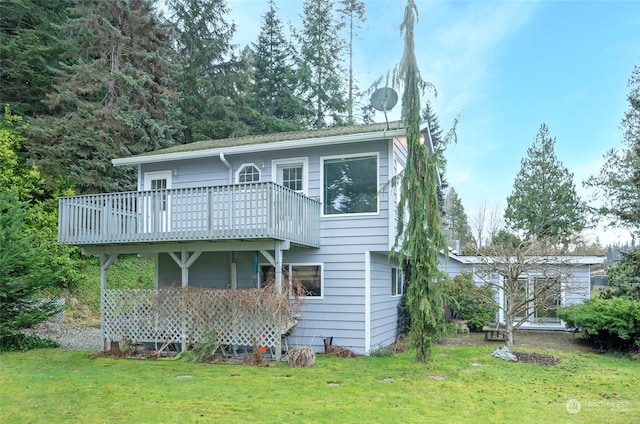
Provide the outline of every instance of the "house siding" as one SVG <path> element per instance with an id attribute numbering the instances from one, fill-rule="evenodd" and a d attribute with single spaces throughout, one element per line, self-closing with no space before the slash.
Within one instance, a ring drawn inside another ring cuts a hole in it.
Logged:
<path id="1" fill-rule="evenodd" d="M 570 280 L 563 284 L 561 294 L 561 306 L 568 306 L 581 303 L 585 300 L 590 298 L 590 281 L 591 269 L 589 264 L 560 264 L 558 270 L 559 273 L 571 276 Z M 475 265 L 459 259 L 451 254 L 447 261 L 442 255 L 439 259 L 439 269 L 446 273 L 449 278 L 453 278 L 463 273 L 471 273 L 476 284 L 481 286 L 485 282 L 475 274 Z M 531 322 L 523 324 L 522 329 L 564 329 L 564 323 L 551 322 L 545 323 L 539 323 Z M 496 302 L 502 304 L 501 292 L 496 293 Z M 498 321 L 503 321 L 503 312 L 499 311 L 496 317 Z"/>
<path id="2" fill-rule="evenodd" d="M 322 216 L 320 224 L 321 246 L 315 249 L 293 247 L 283 253 L 283 263 L 321 264 L 323 272 L 323 295 L 321 299 L 307 298 L 299 321 L 289 340 L 290 345 L 312 345 L 317 352 L 323 349 L 323 339 L 333 336 L 333 343 L 363 354 L 367 345 L 365 331 L 365 251 L 378 251 L 387 252 L 390 244 L 388 190 L 380 191 L 389 179 L 390 154 L 396 154 L 397 148 L 390 149 L 388 140 L 332 146 L 330 150 L 317 147 L 249 154 L 226 155 L 226 160 L 231 164 L 233 179 L 243 164 L 254 163 L 261 171 L 261 181 L 274 181 L 272 160 L 307 158 L 308 186 L 305 191 L 309 197 L 321 198 L 322 158 L 345 155 L 376 154 L 378 161 L 378 212 L 358 215 Z M 376 343 L 383 343 L 395 337 L 396 300 L 390 300 L 390 268 L 385 255 L 376 255 L 372 275 L 371 339 Z M 145 173 L 172 169 L 172 188 L 179 188 L 229 184 L 229 169 L 216 157 L 188 161 L 147 164 L 141 166 L 141 181 Z M 189 273 L 190 284 L 206 287 L 228 287 L 230 278 L 228 254 L 205 253 L 194 263 Z M 168 255 L 159 255 L 159 286 L 171 284 L 180 280 L 180 269 Z M 250 252 L 237 252 L 238 287 L 245 287 L 253 281 L 247 269 L 251 270 Z M 266 262 L 261 256 L 260 263 Z"/>
<path id="3" fill-rule="evenodd" d="M 393 267 L 397 267 L 397 263 L 392 260 L 390 261 L 387 254 L 379 253 L 373 253 L 370 255 L 371 271 L 370 279 L 371 283 L 371 311 L 370 324 L 371 332 L 370 349 L 374 350 L 380 347 L 389 345 L 394 342 L 397 335 L 397 307 L 400 300 L 400 296 L 391 296 L 391 271 Z"/>

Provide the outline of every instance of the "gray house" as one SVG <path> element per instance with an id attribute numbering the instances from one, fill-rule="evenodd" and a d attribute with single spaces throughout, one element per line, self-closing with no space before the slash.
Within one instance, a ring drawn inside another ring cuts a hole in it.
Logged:
<path id="1" fill-rule="evenodd" d="M 537 300 L 531 301 L 522 313 L 522 322 L 521 329 L 564 330 L 565 326 L 564 322 L 558 318 L 556 313 L 558 308 L 581 303 L 586 299 L 590 298 L 592 266 L 604 264 L 606 256 L 584 255 L 567 255 L 528 259 L 532 267 L 519 275 L 522 298 L 537 297 L 530 294 L 536 289 L 536 285 L 550 288 L 543 296 L 539 296 Z M 465 256 L 454 253 L 449 253 L 448 258 L 441 257 L 439 268 L 451 278 L 455 277 L 463 273 L 470 274 L 477 285 L 489 283 L 496 289 L 496 302 L 500 307 L 496 317 L 496 322 L 504 323 L 504 313 L 505 297 L 501 277 L 495 274 L 488 275 L 483 270 L 486 266 L 488 258 L 481 259 L 477 256 Z M 557 279 L 557 286 L 547 281 Z M 493 260 L 508 260 L 505 258 L 493 258 Z M 499 265 L 495 269 L 501 269 Z"/>
<path id="2" fill-rule="evenodd" d="M 404 128 L 398 123 L 331 128 L 323 130 L 252 136 L 221 140 L 210 140 L 172 147 L 146 154 L 113 160 L 113 165 L 137 167 L 138 191 L 61 198 L 59 208 L 59 243 L 82 246 L 84 254 L 100 256 L 102 273 L 102 330 L 105 343 L 127 337 L 153 341 L 173 330 L 172 338 L 182 342 L 178 326 L 186 320 L 177 300 L 161 315 L 141 317 L 141 308 L 125 304 L 140 295 L 139 303 L 148 302 L 148 295 L 133 291 L 122 293 L 109 289 L 106 270 L 120 254 L 138 254 L 154 258 L 156 265 L 156 289 L 176 287 L 197 287 L 235 290 L 259 288 L 270 272 L 279 288 L 288 277 L 302 282 L 306 290 L 305 305 L 294 327 L 276 331 L 264 344 L 279 346 L 281 334 L 286 336 L 289 345 L 310 345 L 320 352 L 325 338 L 332 337 L 335 344 L 363 353 L 394 341 L 396 335 L 397 307 L 402 291 L 402 274 L 396 262 L 388 256 L 394 244 L 397 198 L 394 187 L 387 187 L 387 182 L 404 168 L 407 148 Z M 426 123 L 421 129 L 427 145 L 432 144 Z M 157 325 L 161 318 L 166 321 L 162 330 Z"/>

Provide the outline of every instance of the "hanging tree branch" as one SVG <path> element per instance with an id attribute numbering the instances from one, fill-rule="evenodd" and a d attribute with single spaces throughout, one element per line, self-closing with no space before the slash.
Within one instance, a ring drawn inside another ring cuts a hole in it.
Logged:
<path id="1" fill-rule="evenodd" d="M 418 12 L 414 0 L 408 0 L 400 30 L 405 35 L 403 57 L 394 72 L 394 84 L 403 86 L 402 105 L 402 119 L 407 129 L 407 140 L 408 150 L 407 163 L 402 177 L 395 244 L 401 261 L 408 263 L 410 269 L 407 290 L 407 301 L 411 317 L 410 338 L 417 350 L 416 361 L 425 362 L 430 356 L 432 347 L 437 341 L 442 332 L 443 304 L 441 290 L 437 282 L 443 277 L 437 267 L 439 252 L 446 252 L 446 241 L 440 227 L 440 210 L 437 199 L 437 160 L 426 147 L 430 140 L 421 139 L 420 124 L 420 97 L 422 92 L 427 89 L 435 90 L 433 85 L 421 79 L 415 55 L 414 36 L 414 27 Z M 427 132 L 423 137 L 430 137 Z"/>

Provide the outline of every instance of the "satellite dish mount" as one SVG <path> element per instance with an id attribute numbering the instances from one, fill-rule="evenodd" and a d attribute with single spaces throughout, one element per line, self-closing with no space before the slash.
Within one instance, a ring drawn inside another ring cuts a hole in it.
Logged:
<path id="1" fill-rule="evenodd" d="M 384 113 L 386 125 L 386 129 L 389 130 L 389 125 L 387 115 L 387 111 L 391 110 L 397 103 L 398 99 L 398 95 L 395 90 L 389 87 L 383 87 L 375 90 L 371 96 L 371 104 L 373 108 Z"/>

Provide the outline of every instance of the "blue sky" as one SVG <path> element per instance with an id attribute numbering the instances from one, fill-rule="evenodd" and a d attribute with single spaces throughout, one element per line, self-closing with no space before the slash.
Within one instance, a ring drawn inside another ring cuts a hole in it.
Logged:
<path id="1" fill-rule="evenodd" d="M 546 122 L 552 136 L 556 137 L 556 155 L 574 175 L 575 185 L 583 199 L 588 200 L 591 194 L 582 187 L 582 181 L 600 171 L 606 150 L 621 147 L 622 134 L 619 125 L 627 106 L 627 81 L 635 65 L 640 66 L 640 1 L 435 1 L 417 0 L 419 19 L 416 29 L 416 54 L 423 79 L 435 84 L 437 97 L 427 92 L 424 99 L 432 99 L 442 128 L 447 130 L 456 116 L 461 117 L 458 129 L 458 143 L 448 148 L 446 178 L 458 193 L 471 220 L 481 205 L 491 208 L 504 207 L 520 165 L 541 124 Z M 360 30 L 360 38 L 356 41 L 354 63 L 359 85 L 365 88 L 396 65 L 402 55 L 403 41 L 398 27 L 403 17 L 405 0 L 369 0 L 365 2 L 367 19 Z M 261 17 L 268 9 L 267 0 L 228 0 L 232 20 L 238 25 L 235 42 L 242 46 L 255 41 L 262 23 Z M 296 27 L 301 25 L 302 1 L 276 0 L 280 18 Z M 603 244 L 629 239 L 627 231 L 600 231 L 596 233 Z M 384 115 L 375 117 L 382 122 Z"/>

